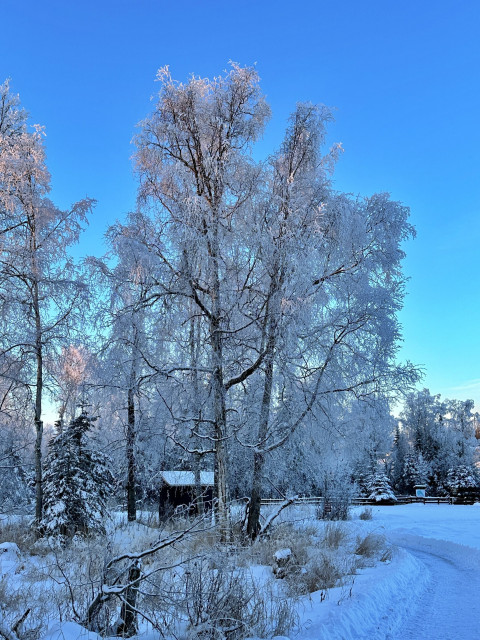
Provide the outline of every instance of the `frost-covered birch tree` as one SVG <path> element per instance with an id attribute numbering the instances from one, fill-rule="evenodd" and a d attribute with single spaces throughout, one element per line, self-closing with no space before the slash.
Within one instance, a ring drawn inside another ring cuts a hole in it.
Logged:
<path id="1" fill-rule="evenodd" d="M 42 128 L 38 126 L 29 131 L 26 113 L 20 108 L 18 97 L 10 94 L 8 82 L 0 86 L 0 212 L 2 219 L 0 246 L 0 297 L 2 301 L 2 342 L 0 348 L 1 375 L 16 386 L 21 386 L 30 399 L 33 422 L 36 431 L 35 456 L 36 520 L 40 521 L 42 514 L 43 489 L 42 480 L 42 439 L 43 431 L 42 406 L 47 361 L 62 344 L 68 344 L 67 334 L 73 329 L 74 316 L 85 288 L 80 281 L 67 251 L 68 247 L 77 240 L 94 201 L 82 200 L 66 211 L 59 210 L 49 199 L 50 176 L 46 167 Z M 11 363 L 21 363 L 21 367 L 13 367 Z"/>
<path id="2" fill-rule="evenodd" d="M 264 353 L 258 353 L 255 362 L 248 362 L 231 346 L 244 328 L 256 320 L 239 311 L 247 297 L 254 295 L 249 289 L 251 262 L 247 247 L 237 239 L 248 223 L 247 213 L 257 186 L 258 170 L 248 155 L 248 148 L 260 135 L 269 112 L 258 86 L 258 76 L 254 69 L 233 65 L 231 71 L 212 80 L 194 77 L 186 84 L 174 82 L 167 68 L 160 70 L 158 78 L 162 85 L 155 111 L 142 124 L 142 130 L 137 140 L 137 164 L 141 182 L 140 198 L 155 209 L 157 227 L 162 233 L 156 251 L 170 271 L 170 281 L 162 286 L 178 298 L 195 302 L 195 312 L 202 320 L 206 333 L 203 358 L 210 390 L 212 437 L 215 453 L 216 491 L 221 530 L 228 531 L 227 442 L 230 435 L 227 428 L 227 393 L 229 389 L 245 380 L 263 359 Z"/>
<path id="3" fill-rule="evenodd" d="M 117 223 L 109 227 L 106 236 L 110 251 L 103 259 L 89 258 L 91 272 L 101 294 L 96 306 L 94 322 L 99 340 L 98 357 L 98 387 L 102 388 L 113 403 L 120 422 L 124 426 L 127 512 L 129 521 L 136 520 L 136 497 L 138 470 L 137 447 L 138 434 L 143 414 L 143 406 L 152 401 L 150 392 L 153 379 L 162 371 L 159 359 L 163 345 L 162 335 L 158 331 L 158 316 L 150 314 L 148 304 L 154 284 L 160 276 L 161 266 L 155 264 L 155 256 L 145 248 L 151 231 L 147 219 L 130 213 L 126 224 Z"/>
<path id="4" fill-rule="evenodd" d="M 162 86 L 154 112 L 142 123 L 137 142 L 137 163 L 140 179 L 140 204 L 157 231 L 148 246 L 165 268 L 151 302 L 170 299 L 181 319 L 200 323 L 200 351 L 192 361 L 181 332 L 171 334 L 179 369 L 194 370 L 209 398 L 201 420 L 211 425 L 216 467 L 216 488 L 219 507 L 227 530 L 227 481 L 228 453 L 233 437 L 254 453 L 248 533 L 253 538 L 259 530 L 260 499 L 266 455 L 285 444 L 298 428 L 330 413 L 334 396 L 362 398 L 408 386 L 417 375 L 410 365 L 399 367 L 394 361 L 400 331 L 395 315 L 402 303 L 404 280 L 401 269 L 403 254 L 400 243 L 414 232 L 407 220 L 409 210 L 383 194 L 362 199 L 335 192 L 330 181 L 339 146 L 323 151 L 330 113 L 326 108 L 300 103 L 291 118 L 281 148 L 264 163 L 254 162 L 250 145 L 260 136 L 269 112 L 260 92 L 256 70 L 233 65 L 232 70 L 213 80 L 194 77 L 186 84 L 174 82 L 166 68 L 158 74 Z M 191 416 L 199 408 L 192 405 Z"/>

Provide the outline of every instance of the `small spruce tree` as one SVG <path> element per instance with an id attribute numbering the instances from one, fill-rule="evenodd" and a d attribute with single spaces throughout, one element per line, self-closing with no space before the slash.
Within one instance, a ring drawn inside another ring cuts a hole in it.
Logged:
<path id="1" fill-rule="evenodd" d="M 49 444 L 49 450 L 45 463 L 44 484 L 44 510 L 40 528 L 44 536 L 60 537 L 64 542 L 77 534 L 85 535 L 93 533 L 105 533 L 104 522 L 106 507 L 106 500 L 114 485 L 114 479 L 110 469 L 110 462 L 107 456 L 95 449 L 93 440 L 87 436 L 92 427 L 93 420 L 82 409 L 82 413 L 65 428 L 61 421 L 56 423 L 57 434 Z"/>
<path id="2" fill-rule="evenodd" d="M 358 472 L 354 478 L 355 483 L 357 488 L 357 497 L 362 498 L 367 498 L 371 492 L 372 488 L 372 482 L 375 476 L 370 472 L 362 473 L 364 472 Z"/>
<path id="3" fill-rule="evenodd" d="M 398 501 L 393 492 L 388 478 L 385 473 L 381 471 L 377 471 L 371 483 L 371 492 L 368 499 L 380 503 L 393 503 Z"/>

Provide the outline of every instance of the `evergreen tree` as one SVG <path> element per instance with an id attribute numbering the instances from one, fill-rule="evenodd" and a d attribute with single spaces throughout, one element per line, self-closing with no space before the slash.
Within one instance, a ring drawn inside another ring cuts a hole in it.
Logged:
<path id="1" fill-rule="evenodd" d="M 28 478 L 18 454 L 12 445 L 0 451 L 0 513 L 24 513 L 28 511 L 32 503 L 32 492 L 28 485 Z"/>
<path id="2" fill-rule="evenodd" d="M 393 488 L 400 493 L 406 492 L 408 490 L 405 482 L 404 474 L 405 464 L 408 456 L 409 444 L 405 433 L 400 429 L 400 425 L 397 423 L 394 434 L 394 438 L 391 459 L 391 475 L 390 473 Z"/>
<path id="3" fill-rule="evenodd" d="M 361 460 L 354 466 L 352 478 L 357 488 L 357 496 L 363 498 L 368 498 L 372 490 L 372 485 L 375 475 L 376 467 L 377 463 L 372 457 L 368 457 Z"/>
<path id="4" fill-rule="evenodd" d="M 380 503 L 392 503 L 397 501 L 397 500 L 393 492 L 388 478 L 385 473 L 381 471 L 377 471 L 371 484 L 371 494 L 368 496 L 370 500 Z"/>
<path id="5" fill-rule="evenodd" d="M 458 467 L 450 469 L 447 475 L 446 485 L 452 495 L 453 495 L 460 501 L 470 503 L 477 501 L 480 497 L 480 489 L 478 477 L 473 467 L 463 465 L 458 466 Z"/>
<path id="6" fill-rule="evenodd" d="M 84 411 L 65 428 L 60 420 L 56 425 L 58 434 L 49 444 L 49 451 L 45 465 L 44 515 L 40 527 L 45 535 L 61 536 L 63 540 L 71 538 L 76 534 L 105 533 L 104 524 L 107 497 L 113 487 L 114 479 L 110 470 L 108 457 L 94 448 L 92 439 L 87 436 L 92 427 L 92 419 Z"/>
<path id="7" fill-rule="evenodd" d="M 358 497 L 363 498 L 367 498 L 372 490 L 372 484 L 374 477 L 371 473 L 364 473 L 360 472 L 355 478 L 355 483 L 357 487 L 357 493 Z"/>
<path id="8" fill-rule="evenodd" d="M 421 453 L 419 454 L 410 454 L 406 456 L 404 465 L 403 476 L 403 482 L 406 489 L 409 493 L 413 493 L 414 486 L 418 484 L 430 484 L 429 480 L 431 475 L 429 466 L 425 461 Z"/>

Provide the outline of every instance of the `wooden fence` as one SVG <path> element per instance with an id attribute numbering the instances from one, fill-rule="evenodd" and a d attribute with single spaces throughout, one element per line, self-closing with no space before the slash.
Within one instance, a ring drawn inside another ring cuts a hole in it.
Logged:
<path id="1" fill-rule="evenodd" d="M 456 501 L 454 497 L 446 496 L 432 496 L 422 497 L 399 495 L 395 504 L 409 504 L 413 503 L 430 504 L 455 504 Z M 295 504 L 309 505 L 322 505 L 325 498 L 308 496 L 309 497 L 297 497 L 295 500 Z M 349 501 L 354 506 L 359 506 L 363 505 L 368 506 L 382 506 L 378 502 L 365 498 L 354 498 Z M 261 503 L 263 506 L 274 505 L 278 505 L 283 503 L 286 500 L 282 498 L 268 498 L 262 499 Z"/>

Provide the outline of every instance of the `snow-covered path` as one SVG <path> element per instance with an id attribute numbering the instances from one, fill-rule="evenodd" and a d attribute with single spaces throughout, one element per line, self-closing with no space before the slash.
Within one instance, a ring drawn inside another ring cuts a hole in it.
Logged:
<path id="1" fill-rule="evenodd" d="M 480 591 L 480 551 L 472 548 L 446 541 L 426 538 L 409 534 L 392 534 L 388 537 L 396 544 L 411 554 L 423 564 L 428 575 L 427 586 L 413 608 L 407 614 L 395 634 L 385 636 L 387 640 L 474 640 L 480 638 L 480 603 L 478 595 Z"/>
<path id="2" fill-rule="evenodd" d="M 297 636 L 299 640 L 397 640 L 480 640 L 480 550 L 443 540 L 439 540 L 397 531 L 387 531 L 387 538 L 401 550 L 397 552 L 391 566 L 377 566 L 357 577 L 352 597 L 342 602 L 341 606 L 331 606 L 333 602 L 319 604 L 314 602 L 309 616 L 313 623 L 311 629 L 303 628 Z"/>
<path id="3" fill-rule="evenodd" d="M 338 589 L 333 589 L 325 602 L 319 602 L 316 593 L 310 597 L 310 606 L 305 608 L 299 633 L 294 636 L 297 640 L 410 640 L 480 640 L 480 506 L 414 504 L 378 507 L 373 507 L 373 520 L 359 522 L 360 508 L 353 512 L 354 525 L 364 534 L 368 531 L 383 534 L 398 550 L 394 551 L 391 564 L 379 562 L 374 568 L 362 570 L 356 575 L 351 596 L 338 602 Z"/>

